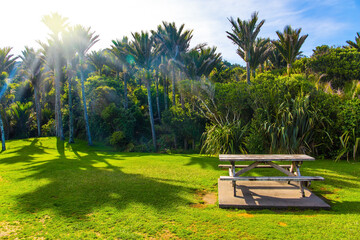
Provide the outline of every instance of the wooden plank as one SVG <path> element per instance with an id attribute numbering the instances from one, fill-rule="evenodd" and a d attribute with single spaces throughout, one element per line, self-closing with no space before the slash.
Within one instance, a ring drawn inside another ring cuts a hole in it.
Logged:
<path id="1" fill-rule="evenodd" d="M 295 176 L 295 175 L 287 170 L 272 162 L 269 162 L 269 166 L 270 165 L 274 168 L 285 174 L 289 176 Z"/>
<path id="2" fill-rule="evenodd" d="M 304 154 L 220 154 L 219 156 L 219 160 L 222 161 L 257 161 L 261 162 L 272 161 L 312 161 L 316 160 L 314 158 Z"/>
<path id="3" fill-rule="evenodd" d="M 236 175 L 232 175 L 236 177 L 254 168 L 259 164 L 260 164 L 259 162 L 255 162 L 253 163 L 245 168 L 244 168 L 239 171 L 234 174 Z"/>
<path id="4" fill-rule="evenodd" d="M 272 166 L 270 165 L 258 165 L 254 168 L 272 168 Z M 219 164 L 218 167 L 221 168 L 231 168 L 231 165 L 225 164 Z M 235 168 L 244 168 L 250 165 L 235 165 Z M 283 168 L 291 168 L 291 165 L 277 165 Z"/>
<path id="5" fill-rule="evenodd" d="M 233 177 L 227 176 L 220 176 L 220 180 L 237 181 L 299 181 L 297 182 L 306 181 L 323 181 L 324 179 L 323 177 L 317 176 L 273 176 L 269 177 L 263 176 L 259 177 L 251 176 Z"/>

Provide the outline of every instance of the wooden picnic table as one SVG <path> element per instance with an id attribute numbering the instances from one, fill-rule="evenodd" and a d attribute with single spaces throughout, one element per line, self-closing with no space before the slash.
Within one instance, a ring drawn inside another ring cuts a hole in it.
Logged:
<path id="1" fill-rule="evenodd" d="M 228 180 L 232 181 L 234 189 L 234 196 L 236 196 L 236 181 L 292 181 L 299 182 L 300 192 L 301 190 L 302 197 L 305 197 L 304 190 L 304 185 L 310 186 L 311 181 L 325 180 L 323 177 L 315 176 L 302 176 L 300 172 L 300 167 L 304 161 L 314 161 L 314 158 L 304 154 L 233 154 L 219 154 L 219 161 L 229 161 L 231 165 L 219 165 L 219 167 L 224 168 L 229 168 L 229 176 L 221 176 L 219 180 Z M 281 172 L 288 176 L 266 176 L 262 177 L 240 176 L 254 168 L 272 168 L 276 169 Z M 247 165 L 236 165 L 235 162 L 241 162 L 244 161 L 249 161 L 254 163 Z M 280 165 L 273 161 L 280 162 L 290 162 L 290 165 Z M 237 168 L 241 170 L 236 171 Z"/>

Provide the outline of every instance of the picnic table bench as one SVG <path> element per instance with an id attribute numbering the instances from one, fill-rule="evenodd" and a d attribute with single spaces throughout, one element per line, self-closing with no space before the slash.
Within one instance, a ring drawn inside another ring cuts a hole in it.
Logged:
<path id="1" fill-rule="evenodd" d="M 298 182 L 300 189 L 302 197 L 305 197 L 304 190 L 304 185 L 309 186 L 312 181 L 320 181 L 325 179 L 319 176 L 302 176 L 300 172 L 300 167 L 304 161 L 314 161 L 315 159 L 307 155 L 301 154 L 250 154 L 246 155 L 230 154 L 219 154 L 219 161 L 229 161 L 231 165 L 222 164 L 218 166 L 221 168 L 229 168 L 229 176 L 220 176 L 220 180 L 231 181 L 233 185 L 234 191 L 234 196 L 236 196 L 236 181 L 277 181 Z M 272 168 L 276 169 L 287 176 L 263 176 L 259 177 L 251 176 L 240 176 L 249 171 L 254 168 Z M 249 161 L 254 162 L 248 165 L 236 165 L 235 162 L 240 162 L 243 161 Z M 290 162 L 290 165 L 279 165 L 273 161 L 280 162 Z M 241 170 L 236 171 L 237 168 Z"/>

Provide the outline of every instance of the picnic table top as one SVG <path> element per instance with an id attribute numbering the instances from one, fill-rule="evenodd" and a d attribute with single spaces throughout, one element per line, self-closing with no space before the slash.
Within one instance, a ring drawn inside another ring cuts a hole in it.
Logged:
<path id="1" fill-rule="evenodd" d="M 261 162 L 272 161 L 313 161 L 316 159 L 314 158 L 304 154 L 220 154 L 219 156 L 219 160 L 222 161 L 257 161 Z"/>

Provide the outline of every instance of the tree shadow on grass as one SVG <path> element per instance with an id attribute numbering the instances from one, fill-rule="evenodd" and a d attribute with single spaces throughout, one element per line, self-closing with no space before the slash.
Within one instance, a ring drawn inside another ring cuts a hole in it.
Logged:
<path id="1" fill-rule="evenodd" d="M 355 171 L 354 169 L 358 169 L 360 166 L 358 163 L 357 166 L 350 165 L 349 163 L 340 163 L 330 162 L 326 164 L 322 163 L 321 166 L 317 165 L 318 166 L 310 166 L 302 171 L 303 175 L 314 176 L 322 176 L 326 180 L 321 185 L 326 185 L 336 189 L 349 188 L 360 189 L 360 175 L 359 171 Z"/>
<path id="2" fill-rule="evenodd" d="M 33 156 L 39 154 L 44 154 L 46 148 L 40 145 L 39 143 L 39 139 L 35 138 L 31 140 L 21 140 L 25 142 L 30 142 L 30 144 L 29 145 L 25 145 L 19 148 L 10 149 L 2 153 L 1 157 L 0 164 L 13 164 L 22 162 L 25 163 L 29 163 L 36 158 Z M 15 153 L 14 156 L 8 157 L 6 156 L 12 154 Z"/>
<path id="3" fill-rule="evenodd" d="M 189 201 L 180 196 L 184 192 L 191 192 L 191 190 L 178 184 L 171 184 L 171 181 L 164 179 L 157 179 L 137 174 L 124 173 L 121 168 L 110 164 L 106 159 L 108 155 L 94 151 L 80 152 L 75 145 L 72 147 L 75 156 L 71 157 L 66 156 L 64 142 L 58 140 L 57 144 L 58 156 L 51 160 L 45 161 L 30 166 L 25 170 L 34 173 L 22 179 L 24 180 L 28 179 L 39 180 L 46 179 L 50 182 L 32 191 L 22 194 L 17 197 L 18 205 L 20 210 L 26 212 L 36 212 L 48 209 L 51 209 L 63 216 L 69 217 L 82 218 L 93 211 L 96 207 L 107 206 L 113 207 L 119 210 L 127 208 L 129 204 L 138 203 L 152 207 L 158 210 L 168 210 L 182 204 L 187 204 Z M 102 167 L 94 167 L 94 164 L 99 165 Z"/>
<path id="4" fill-rule="evenodd" d="M 215 170 L 219 170 L 218 165 L 219 164 L 221 163 L 218 158 L 214 157 L 205 156 L 201 156 L 185 155 L 190 158 L 190 162 L 187 163 L 186 166 L 199 165 L 201 168 L 206 169 L 210 168 Z"/>

